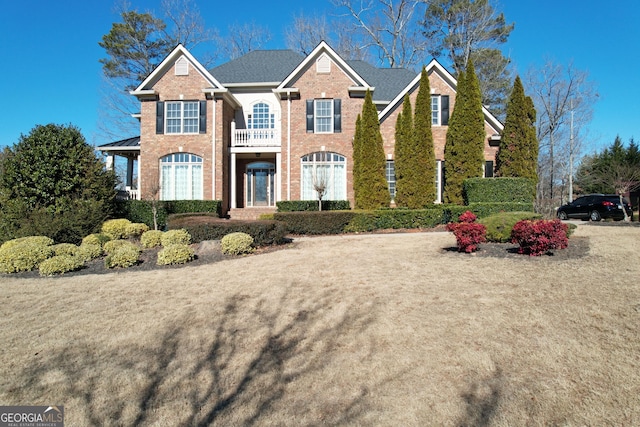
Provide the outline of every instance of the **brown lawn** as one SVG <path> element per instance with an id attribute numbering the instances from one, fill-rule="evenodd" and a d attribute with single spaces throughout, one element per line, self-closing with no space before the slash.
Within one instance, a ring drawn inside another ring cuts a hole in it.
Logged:
<path id="1" fill-rule="evenodd" d="M 113 425 L 171 426 L 316 425 L 407 426 L 640 425 L 640 228 L 580 225 L 575 235 L 589 240 L 589 254 L 578 259 L 514 257 L 498 258 L 467 255 L 445 250 L 456 243 L 448 233 L 423 233 L 302 238 L 286 249 L 197 267 L 38 279 L 0 276 L 0 404 L 65 405 L 66 426 Z"/>

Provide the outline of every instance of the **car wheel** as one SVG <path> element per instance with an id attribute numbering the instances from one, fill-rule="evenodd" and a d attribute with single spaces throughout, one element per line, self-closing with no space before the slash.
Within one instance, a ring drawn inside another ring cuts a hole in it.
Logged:
<path id="1" fill-rule="evenodd" d="M 590 217 L 591 221 L 599 221 L 601 220 L 601 216 L 598 211 L 595 210 L 591 212 Z"/>
<path id="2" fill-rule="evenodd" d="M 568 218 L 567 213 L 563 211 L 562 211 L 558 213 L 558 218 L 561 220 L 567 220 Z"/>

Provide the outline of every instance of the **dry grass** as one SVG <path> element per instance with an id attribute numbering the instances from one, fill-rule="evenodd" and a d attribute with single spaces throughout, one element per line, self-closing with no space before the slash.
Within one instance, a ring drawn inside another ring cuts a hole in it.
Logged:
<path id="1" fill-rule="evenodd" d="M 435 426 L 640 425 L 640 242 L 640 227 L 600 227 L 584 224 L 575 233 L 590 238 L 590 254 L 579 260 L 559 260 L 552 257 L 507 259 L 485 258 L 442 250 L 455 245 L 454 237 L 445 233 L 351 236 L 303 239 L 284 250 L 202 266 L 160 271 L 36 279 L 15 279 L 2 275 L 0 289 L 0 403 L 5 404 L 64 404 L 67 426 L 110 425 L 174 426 L 179 425 L 292 425 Z"/>

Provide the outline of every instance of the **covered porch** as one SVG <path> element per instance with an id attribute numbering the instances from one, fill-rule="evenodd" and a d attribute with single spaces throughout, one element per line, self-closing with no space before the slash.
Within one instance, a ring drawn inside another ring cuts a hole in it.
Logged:
<path id="1" fill-rule="evenodd" d="M 119 188 L 118 197 L 124 199 L 140 200 L 140 195 L 138 183 L 140 175 L 140 137 L 136 136 L 118 141 L 101 145 L 96 148 L 106 156 L 106 167 L 112 170 L 116 170 L 116 174 L 123 177 L 123 187 Z"/>

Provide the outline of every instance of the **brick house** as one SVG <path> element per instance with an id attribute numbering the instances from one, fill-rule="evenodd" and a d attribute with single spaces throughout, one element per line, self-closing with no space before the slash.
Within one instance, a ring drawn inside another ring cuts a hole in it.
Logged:
<path id="1" fill-rule="evenodd" d="M 256 213 L 275 209 L 275 202 L 283 200 L 315 200 L 314 180 L 322 179 L 327 186 L 324 200 L 349 200 L 353 207 L 352 165 L 352 143 L 357 115 L 361 113 L 366 91 L 370 90 L 378 110 L 387 161 L 387 177 L 392 196 L 395 190 L 393 159 L 395 125 L 405 94 L 409 94 L 414 105 L 421 74 L 404 69 L 380 69 L 365 62 L 342 59 L 326 42 L 321 42 L 307 57 L 289 50 L 255 51 L 207 71 L 185 47 L 178 45 L 163 61 L 131 94 L 140 100 L 140 136 L 99 146 L 111 166 L 115 155 L 128 158 L 127 185 L 131 197 L 145 199 L 157 197 L 162 200 L 203 199 L 222 200 L 223 212 L 237 218 L 248 212 Z M 442 173 L 448 118 L 455 105 L 456 79 L 434 59 L 426 67 L 429 76 L 432 95 L 432 119 L 436 159 L 438 164 L 437 203 L 442 201 Z M 485 176 L 493 176 L 494 162 L 503 125 L 485 108 Z M 134 187 L 132 178 L 137 164 L 138 185 Z"/>

